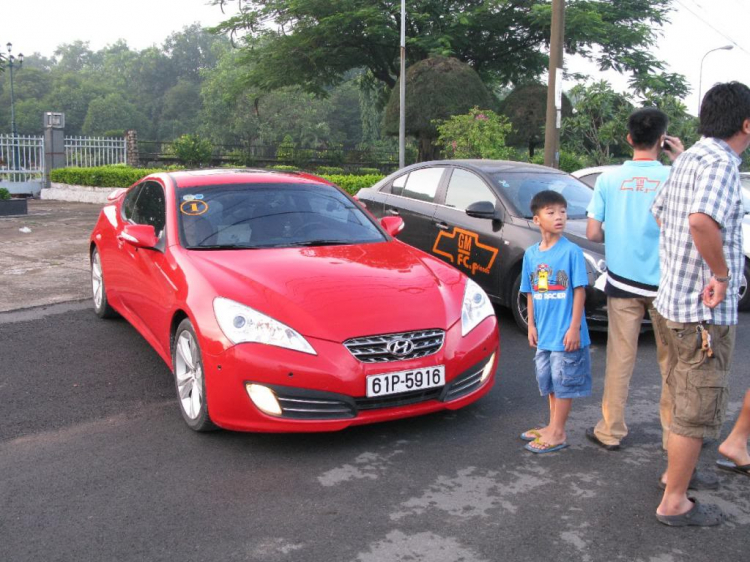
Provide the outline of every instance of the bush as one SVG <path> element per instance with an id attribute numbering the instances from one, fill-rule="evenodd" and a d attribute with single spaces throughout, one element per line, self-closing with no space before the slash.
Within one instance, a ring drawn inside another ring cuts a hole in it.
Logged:
<path id="1" fill-rule="evenodd" d="M 189 166 L 199 166 L 210 162 L 213 151 L 213 146 L 211 142 L 196 135 L 191 135 L 187 134 L 180 137 L 171 144 L 170 150 L 180 161 Z"/>
<path id="2" fill-rule="evenodd" d="M 587 167 L 586 163 L 580 156 L 570 152 L 565 151 L 561 151 L 560 156 L 559 169 L 568 173 Z M 530 161 L 535 164 L 544 165 L 544 152 L 539 150 Z"/>
<path id="3" fill-rule="evenodd" d="M 379 169 L 375 168 L 362 167 L 354 171 L 357 175 L 380 175 L 381 173 Z"/>
<path id="4" fill-rule="evenodd" d="M 363 188 L 370 187 L 385 177 L 381 174 L 376 175 L 364 175 L 360 176 L 350 175 L 325 175 L 321 177 L 335 184 L 344 190 L 353 195 Z"/>
<path id="5" fill-rule="evenodd" d="M 293 172 L 300 171 L 298 170 L 300 169 L 295 166 L 287 165 L 274 165 L 269 168 L 269 169 L 279 171 Z"/>
<path id="6" fill-rule="evenodd" d="M 153 173 L 165 171 L 161 168 L 132 168 L 120 166 L 105 166 L 93 168 L 65 168 L 53 169 L 49 175 L 52 182 L 95 187 L 128 187 L 143 177 Z"/>
<path id="7" fill-rule="evenodd" d="M 448 120 L 435 122 L 439 135 L 437 143 L 444 152 L 446 158 L 458 158 L 507 159 L 515 152 L 506 146 L 505 139 L 512 129 L 507 117 L 499 115 L 489 110 L 481 110 L 476 106 L 467 114 L 451 116 Z"/>
<path id="8" fill-rule="evenodd" d="M 102 136 L 105 137 L 117 137 L 121 138 L 125 137 L 125 130 L 123 129 L 120 129 L 116 130 L 109 130 L 104 132 Z"/>
<path id="9" fill-rule="evenodd" d="M 319 174 L 338 175 L 342 175 L 345 173 L 343 168 L 335 166 L 318 166 L 316 169 L 316 173 Z"/>
<path id="10" fill-rule="evenodd" d="M 294 155 L 295 143 L 290 135 L 286 135 L 281 143 L 278 145 L 276 155 L 277 160 L 284 161 L 291 161 Z"/>
<path id="11" fill-rule="evenodd" d="M 0 188 L 0 200 L 7 200 L 11 199 L 11 195 L 8 189 L 6 188 Z"/>

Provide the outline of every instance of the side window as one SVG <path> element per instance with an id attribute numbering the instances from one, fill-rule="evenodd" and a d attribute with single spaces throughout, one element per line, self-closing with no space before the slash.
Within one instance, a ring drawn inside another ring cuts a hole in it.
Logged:
<path id="1" fill-rule="evenodd" d="M 141 190 L 144 184 L 139 184 L 130 190 L 126 196 L 123 202 L 122 209 L 122 215 L 123 219 L 128 220 L 132 220 L 133 211 L 135 206 L 136 201 Z"/>
<path id="2" fill-rule="evenodd" d="M 405 174 L 393 180 L 391 187 L 391 193 L 398 195 L 403 195 L 403 189 L 406 184 L 407 179 L 410 174 Z"/>
<path id="3" fill-rule="evenodd" d="M 159 237 L 165 226 L 165 199 L 162 187 L 158 183 L 150 182 L 144 185 L 136 202 L 131 219 L 134 223 L 152 225 Z"/>
<path id="4" fill-rule="evenodd" d="M 480 201 L 488 201 L 495 203 L 496 197 L 482 179 L 473 173 L 456 167 L 453 171 L 447 190 L 445 201 L 446 206 L 453 207 L 460 210 L 464 210 L 473 203 Z"/>
<path id="5" fill-rule="evenodd" d="M 402 195 L 409 198 L 432 203 L 435 198 L 443 172 L 446 168 L 423 168 L 411 172 L 408 176 Z"/>

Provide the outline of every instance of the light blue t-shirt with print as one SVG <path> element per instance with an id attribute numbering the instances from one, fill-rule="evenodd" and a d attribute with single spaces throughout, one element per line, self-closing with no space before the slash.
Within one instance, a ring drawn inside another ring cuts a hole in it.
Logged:
<path id="1" fill-rule="evenodd" d="M 548 250 L 541 250 L 539 242 L 528 248 L 524 254 L 520 292 L 533 294 L 533 305 L 534 319 L 538 334 L 538 349 L 550 351 L 564 351 L 563 339 L 570 326 L 573 314 L 573 298 L 574 288 L 589 285 L 583 253 L 579 246 L 562 237 Z M 581 348 L 590 345 L 590 340 L 585 315 L 581 320 Z"/>
<path id="2" fill-rule="evenodd" d="M 660 277 L 659 260 L 659 228 L 650 211 L 654 199 L 668 178 L 671 169 L 659 161 L 629 161 L 600 175 L 596 182 L 593 197 L 588 208 L 588 217 L 604 223 L 605 233 L 605 255 L 608 269 L 617 275 L 647 285 L 658 286 Z"/>

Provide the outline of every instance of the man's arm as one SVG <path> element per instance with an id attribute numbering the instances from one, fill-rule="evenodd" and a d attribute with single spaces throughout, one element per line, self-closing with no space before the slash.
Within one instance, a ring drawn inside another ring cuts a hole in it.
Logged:
<path id="1" fill-rule="evenodd" d="M 723 243 L 720 226 L 715 220 L 705 213 L 691 213 L 689 219 L 690 233 L 697 250 L 714 275 L 725 278 L 729 273 L 723 250 Z M 703 293 L 703 303 L 710 308 L 714 308 L 724 300 L 728 283 L 720 283 L 712 276 Z"/>
<path id="2" fill-rule="evenodd" d="M 604 231 L 602 227 L 603 223 L 593 218 L 589 217 L 587 222 L 586 237 L 590 240 L 596 242 L 604 242 Z"/>

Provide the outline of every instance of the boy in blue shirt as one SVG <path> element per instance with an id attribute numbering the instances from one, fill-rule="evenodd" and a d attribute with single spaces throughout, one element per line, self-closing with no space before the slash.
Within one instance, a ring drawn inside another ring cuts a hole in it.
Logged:
<path id="1" fill-rule="evenodd" d="M 527 293 L 528 311 L 528 338 L 530 346 L 537 348 L 535 359 L 537 379 L 541 395 L 549 397 L 550 420 L 547 426 L 526 431 L 520 437 L 529 442 L 524 448 L 534 453 L 547 453 L 567 448 L 565 427 L 572 404 L 572 398 L 591 396 L 590 341 L 584 313 L 585 287 L 588 283 L 583 251 L 562 235 L 567 219 L 567 203 L 564 197 L 555 191 L 547 190 L 536 194 L 530 203 L 534 223 L 540 228 L 542 241 L 528 248 L 524 255 L 520 292 Z"/>

